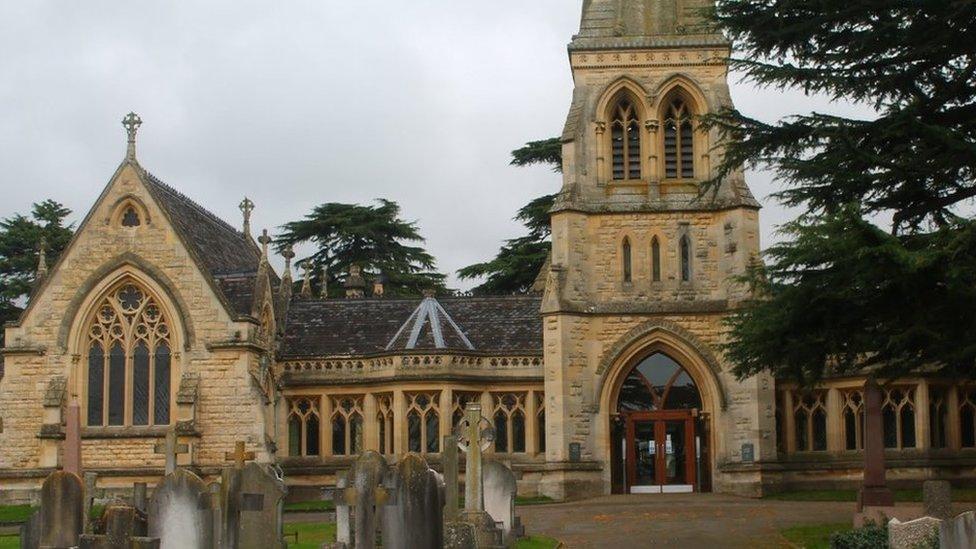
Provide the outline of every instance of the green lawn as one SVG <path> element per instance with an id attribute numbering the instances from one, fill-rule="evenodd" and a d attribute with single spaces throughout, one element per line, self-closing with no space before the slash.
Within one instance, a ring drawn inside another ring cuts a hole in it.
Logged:
<path id="1" fill-rule="evenodd" d="M 0 522 L 26 522 L 34 510 L 30 505 L 6 505 L 4 506 L 0 506 Z"/>
<path id="2" fill-rule="evenodd" d="M 14 535 L 8 536 L 2 535 L 0 538 L 0 549 L 20 549 L 20 539 L 18 535 Z"/>
<path id="3" fill-rule="evenodd" d="M 555 549 L 559 544 L 558 540 L 542 536 L 532 536 L 519 540 L 516 544 L 516 549 Z"/>
<path id="4" fill-rule="evenodd" d="M 517 506 L 523 506 L 544 504 L 551 503 L 557 503 L 557 501 L 547 496 L 527 496 L 523 497 L 519 496 L 520 497 L 516 497 L 515 504 Z"/>
<path id="5" fill-rule="evenodd" d="M 782 536 L 796 547 L 806 549 L 829 549 L 830 545 L 830 537 L 834 532 L 847 531 L 852 530 L 851 523 L 834 523 L 832 524 L 820 524 L 814 525 L 796 526 L 784 529 L 780 532 Z"/>
<path id="6" fill-rule="evenodd" d="M 768 495 L 766 499 L 789 501 L 822 501 L 855 502 L 857 498 L 857 490 L 806 490 L 804 491 L 792 491 Z M 895 490 L 895 500 L 901 502 L 922 502 L 922 490 L 917 488 L 912 490 Z M 976 489 L 952 489 L 952 501 L 963 502 L 976 502 Z"/>
<path id="7" fill-rule="evenodd" d="M 284 506 L 284 512 L 323 512 L 335 510 L 335 505 L 333 501 L 329 500 L 320 500 L 318 501 L 313 501 L 289 503 Z"/>
<path id="8" fill-rule="evenodd" d="M 286 540 L 290 549 L 319 549 L 323 543 L 336 541 L 336 523 L 291 523 L 284 526 Z M 297 532 L 299 541 L 295 544 L 295 539 L 292 535 Z"/>

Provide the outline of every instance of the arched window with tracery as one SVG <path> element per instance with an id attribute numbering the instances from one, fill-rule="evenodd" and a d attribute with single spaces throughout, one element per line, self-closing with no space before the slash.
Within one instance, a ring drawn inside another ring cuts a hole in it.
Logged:
<path id="1" fill-rule="evenodd" d="M 476 403 L 480 402 L 481 394 L 477 392 L 469 392 L 455 391 L 453 393 L 452 420 L 452 427 L 456 427 L 463 418 L 467 404 L 472 402 Z"/>
<path id="2" fill-rule="evenodd" d="M 317 456 L 320 452 L 320 439 L 319 430 L 320 424 L 319 397 L 301 397 L 289 399 L 288 430 L 289 434 L 289 456 L 297 457 L 302 456 Z"/>
<path id="3" fill-rule="evenodd" d="M 959 393 L 959 415 L 961 439 L 961 446 L 964 448 L 976 448 L 976 387 L 971 387 L 960 388 Z"/>
<path id="4" fill-rule="evenodd" d="M 796 392 L 793 397 L 794 407 L 794 422 L 797 451 L 825 451 L 827 447 L 827 417 L 825 400 L 826 396 L 826 391 L 811 391 L 807 392 Z"/>
<path id="5" fill-rule="evenodd" d="M 863 394 L 861 390 L 852 390 L 843 393 L 844 402 L 843 407 L 843 414 L 845 438 L 845 448 L 852 451 L 863 450 L 864 408 Z"/>
<path id="6" fill-rule="evenodd" d="M 611 112 L 611 134 L 612 174 L 613 180 L 620 181 L 641 179 L 641 140 L 638 108 L 628 95 L 624 95 L 615 104 Z"/>
<path id="7" fill-rule="evenodd" d="M 882 415 L 884 434 L 884 442 L 885 448 L 897 449 L 914 448 L 916 444 L 914 388 L 904 387 L 894 387 L 885 390 L 884 400 L 882 404 Z"/>
<path id="8" fill-rule="evenodd" d="M 492 395 L 494 407 L 493 417 L 495 430 L 495 451 L 501 453 L 518 453 L 525 452 L 526 443 L 525 438 L 526 431 L 525 426 L 525 393 L 499 393 Z"/>
<path id="9" fill-rule="evenodd" d="M 408 448 L 410 452 L 423 453 L 438 453 L 440 444 L 439 438 L 439 393 L 419 393 L 408 395 L 407 419 L 408 435 Z"/>
<path id="10" fill-rule="evenodd" d="M 393 397 L 390 393 L 376 396 L 377 406 L 377 425 L 379 437 L 379 453 L 384 454 L 390 454 L 394 453 L 394 428 Z"/>
<path id="11" fill-rule="evenodd" d="M 546 453 L 546 421 L 545 398 L 544 393 L 536 393 L 537 403 L 537 425 L 538 449 L 540 453 Z"/>
<path id="12" fill-rule="evenodd" d="M 363 452 L 363 396 L 342 396 L 333 399 L 334 407 L 332 419 L 332 427 L 333 455 L 353 455 Z"/>
<path id="13" fill-rule="evenodd" d="M 663 118 L 664 138 L 664 162 L 666 179 L 689 179 L 694 178 L 694 139 L 692 121 L 692 114 L 686 101 L 678 95 L 666 105 Z"/>
<path id="14" fill-rule="evenodd" d="M 692 246 L 690 237 L 686 234 L 683 234 L 679 241 L 680 271 L 681 281 L 684 282 L 690 282 L 692 278 Z"/>
<path id="15" fill-rule="evenodd" d="M 648 411 L 675 409 L 702 409 L 702 403 L 699 391 L 695 382 L 685 369 L 664 353 L 656 353 L 644 359 L 634 367 L 625 379 L 619 393 L 617 406 L 619 412 Z"/>
<path id="16" fill-rule="evenodd" d="M 632 282 L 632 250 L 629 238 L 624 237 L 621 250 L 622 272 L 623 281 L 626 283 Z"/>
<path id="17" fill-rule="evenodd" d="M 127 426 L 169 425 L 170 421 L 170 401 L 172 366 L 171 326 L 158 302 L 147 290 L 133 281 L 127 281 L 113 287 L 96 308 L 87 328 L 86 392 L 87 424 L 91 426 Z"/>

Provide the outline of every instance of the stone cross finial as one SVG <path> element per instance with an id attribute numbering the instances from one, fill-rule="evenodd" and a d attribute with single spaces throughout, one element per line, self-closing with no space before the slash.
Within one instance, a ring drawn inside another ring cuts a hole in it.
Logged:
<path id="1" fill-rule="evenodd" d="M 281 256 L 285 259 L 285 267 L 283 275 L 283 278 L 292 279 L 291 267 L 291 263 L 296 254 L 293 250 L 293 246 L 290 244 L 281 252 Z"/>
<path id="2" fill-rule="evenodd" d="M 122 123 L 126 130 L 128 139 L 127 148 L 127 153 L 126 158 L 129 160 L 135 160 L 136 156 L 136 138 L 137 132 L 142 123 L 141 119 L 135 112 L 130 112 L 123 118 Z"/>
<path id="3" fill-rule="evenodd" d="M 42 237 L 39 243 L 39 256 L 36 277 L 38 279 L 42 278 L 47 275 L 48 269 L 46 258 L 46 239 Z"/>
<path id="4" fill-rule="evenodd" d="M 303 280 L 303 284 L 300 293 L 301 296 L 306 297 L 311 297 L 311 283 L 310 279 L 311 275 L 311 265 L 310 260 L 304 261 L 302 266 L 304 271 Z"/>
<path id="5" fill-rule="evenodd" d="M 267 262 L 268 260 L 268 246 L 273 240 L 269 235 L 267 229 L 264 229 L 261 236 L 258 238 L 258 242 L 262 245 L 262 261 Z"/>
<path id="6" fill-rule="evenodd" d="M 250 223 L 251 215 L 255 207 L 255 203 L 245 196 L 243 200 L 239 205 L 239 209 L 242 211 L 243 217 L 243 233 L 250 236 Z"/>
<path id="7" fill-rule="evenodd" d="M 257 458 L 253 451 L 245 451 L 246 447 L 246 443 L 243 441 L 237 441 L 235 445 L 235 452 L 225 452 L 225 459 L 229 461 L 234 461 L 236 469 L 243 469 L 247 461 L 253 461 Z"/>
<path id="8" fill-rule="evenodd" d="M 467 403 L 462 420 L 458 424 L 455 429 L 456 440 L 459 448 L 466 453 L 465 510 L 479 512 L 484 511 L 483 479 L 482 470 L 482 452 L 488 448 L 494 440 L 495 432 L 489 420 L 482 415 L 482 407 L 480 403 Z"/>
<path id="9" fill-rule="evenodd" d="M 322 270 L 322 279 L 320 291 L 320 295 L 321 299 L 328 299 L 328 269 L 326 265 L 323 265 Z"/>
<path id="10" fill-rule="evenodd" d="M 154 453 L 165 455 L 166 460 L 165 471 L 168 476 L 176 470 L 177 465 L 178 455 L 189 453 L 189 448 L 187 444 L 179 444 L 175 425 L 167 432 L 164 443 L 159 443 L 154 445 Z"/>

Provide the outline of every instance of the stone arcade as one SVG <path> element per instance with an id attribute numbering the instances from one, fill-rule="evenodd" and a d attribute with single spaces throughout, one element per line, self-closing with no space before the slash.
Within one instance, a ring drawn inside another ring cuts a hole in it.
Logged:
<path id="1" fill-rule="evenodd" d="M 6 327 L 5 370 L 0 386 L 0 496 L 5 502 L 35 499 L 49 473 L 78 459 L 63 451 L 68 403 L 79 402 L 81 456 L 102 490 L 131 488 L 137 482 L 156 484 L 167 469 L 186 468 L 208 483 L 219 478 L 226 451 L 245 440 L 238 453 L 284 469 L 292 495 L 317 494 L 365 450 L 388 456 L 416 452 L 439 470 L 442 445 L 470 401 L 479 404 L 497 434 L 485 457 L 512 464 L 521 494 L 568 498 L 613 492 L 714 491 L 750 494 L 816 482 L 854 485 L 862 476 L 864 379 L 834 378 L 810 392 L 765 376 L 736 380 L 721 352 L 724 319 L 747 294 L 732 281 L 759 254 L 759 206 L 738 172 L 713 192 L 699 197 L 699 184 L 712 176 L 721 151 L 718 133 L 698 129 L 694 116 L 732 105 L 727 80 L 728 43 L 720 36 L 700 33 L 694 12 L 705 0 L 585 0 L 580 30 L 568 47 L 575 87 L 563 135 L 564 183 L 552 213 L 553 250 L 533 293 L 525 296 L 384 298 L 383 283 L 353 269 L 345 281 L 347 300 L 313 297 L 307 285 L 293 294 L 292 257 L 280 277 L 268 264 L 268 236 L 251 237 L 254 202 L 243 200 L 244 225 L 233 227 L 150 173 L 136 158 L 137 115 L 126 116 L 128 151 L 55 266 L 40 265 L 39 280 L 22 317 Z M 884 441 L 891 482 L 930 477 L 972 478 L 976 451 L 976 388 L 946 379 L 881 380 Z"/>

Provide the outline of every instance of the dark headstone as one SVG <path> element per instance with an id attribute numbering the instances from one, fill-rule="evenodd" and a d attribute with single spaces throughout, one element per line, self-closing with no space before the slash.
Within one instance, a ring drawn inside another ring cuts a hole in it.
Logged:
<path id="1" fill-rule="evenodd" d="M 20 545 L 21 549 L 35 549 L 40 546 L 41 526 L 41 516 L 40 511 L 35 511 L 29 518 L 20 528 Z"/>
<path id="2" fill-rule="evenodd" d="M 395 471 L 396 482 L 395 505 L 389 505 L 383 508 L 382 519 L 383 545 L 384 549 L 441 549 L 443 545 L 443 503 L 438 476 L 428 465 L 425 459 L 417 454 L 409 453 L 399 462 Z"/>
<path id="3" fill-rule="evenodd" d="M 149 503 L 149 537 L 159 537 L 161 549 L 211 549 L 213 545 L 213 518 L 208 487 L 201 479 L 192 473 L 182 469 L 178 469 L 171 474 L 167 475 L 155 489 Z"/>
<path id="4" fill-rule="evenodd" d="M 894 505 L 894 499 L 893 494 L 886 484 L 886 475 L 884 450 L 882 410 L 882 394 L 876 380 L 872 377 L 865 382 L 864 391 L 864 477 L 863 484 L 858 497 L 858 511 L 862 511 L 864 507 L 890 507 Z"/>
<path id="5" fill-rule="evenodd" d="M 76 547 L 83 532 L 83 500 L 84 490 L 81 478 L 72 472 L 56 471 L 47 477 L 43 485 L 41 495 L 40 519 L 41 525 L 40 546 L 54 549 Z"/>
<path id="6" fill-rule="evenodd" d="M 926 516 L 942 519 L 949 519 L 952 515 L 951 484 L 947 481 L 930 480 L 923 483 L 923 502 Z"/>
<path id="7" fill-rule="evenodd" d="M 114 504 L 106 508 L 103 516 L 104 532 L 97 534 L 86 534 L 82 536 L 80 544 L 81 549 L 130 549 L 134 547 L 141 547 L 148 548 L 159 547 L 159 538 L 147 538 L 143 535 L 146 529 L 145 516 L 136 508 L 127 504 L 120 505 Z"/>
<path id="8" fill-rule="evenodd" d="M 283 504 L 287 491 L 284 481 L 270 466 L 249 462 L 243 469 L 226 468 L 223 473 L 222 503 L 223 507 L 223 546 L 241 549 L 260 549 L 285 548 L 286 544 L 283 538 Z"/>
<path id="9" fill-rule="evenodd" d="M 352 541 L 349 545 L 358 548 L 374 548 L 377 544 L 377 531 L 379 524 L 379 514 L 377 509 L 391 503 L 391 492 L 382 484 L 389 476 L 389 469 L 383 456 L 374 451 L 366 451 L 358 457 L 347 474 L 346 486 L 342 493 L 337 495 L 336 502 L 337 508 L 346 507 L 349 512 L 349 532 L 339 531 L 338 538 L 341 543 L 348 536 Z M 342 518 L 340 509 L 336 512 L 341 526 Z"/>

